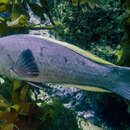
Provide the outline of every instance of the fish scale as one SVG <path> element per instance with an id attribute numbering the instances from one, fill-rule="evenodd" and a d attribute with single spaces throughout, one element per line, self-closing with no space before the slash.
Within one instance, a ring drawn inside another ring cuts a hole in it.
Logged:
<path id="1" fill-rule="evenodd" d="M 92 91 L 99 91 L 106 92 L 110 91 L 116 93 L 121 96 L 129 100 L 130 100 L 130 67 L 125 67 L 117 66 L 113 64 L 95 56 L 90 53 L 75 46 L 67 43 L 48 38 L 37 36 L 20 34 L 22 35 L 14 35 L 0 38 L 0 74 L 10 77 L 28 82 L 32 82 L 48 84 L 61 84 L 64 86 L 70 86 L 87 90 Z"/>

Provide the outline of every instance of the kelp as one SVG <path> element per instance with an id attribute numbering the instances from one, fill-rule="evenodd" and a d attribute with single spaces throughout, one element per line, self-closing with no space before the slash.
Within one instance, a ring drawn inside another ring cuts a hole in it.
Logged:
<path id="1" fill-rule="evenodd" d="M 26 33 L 30 30 L 28 29 L 53 29 L 57 27 L 57 26 L 54 22 L 50 13 L 51 10 L 50 9 L 47 2 L 44 0 L 44 2 L 40 1 L 41 5 L 39 5 L 36 3 L 32 2 L 29 0 L 18 0 L 20 1 L 14 0 L 10 1 L 12 0 L 5 1 L 1 0 L 0 3 L 0 14 L 1 12 L 0 19 L 0 25 L 2 29 L 0 29 L 1 30 L 0 33 L 1 36 L 7 35 L 15 33 L 17 33 L 22 32 L 19 30 L 25 30 L 24 33 Z M 44 21 L 46 20 L 45 15 L 45 13 L 48 17 L 52 25 L 53 26 L 38 26 L 33 24 L 29 22 L 29 9 L 27 7 L 28 5 L 31 10 L 32 10 L 34 14 L 40 17 L 41 21 L 43 20 Z M 6 13 L 6 14 L 8 13 L 10 17 L 6 18 L 8 17 L 4 14 Z"/>
<path id="2" fill-rule="evenodd" d="M 109 62 L 117 63 L 117 53 L 120 49 L 120 42 L 123 37 L 125 32 L 123 23 L 124 21 L 128 16 L 127 11 L 122 7 L 120 1 L 115 1 L 109 0 L 103 3 L 105 3 L 105 4 L 101 6 L 96 6 L 94 9 L 90 8 L 88 4 L 80 5 L 75 7 L 71 2 L 67 1 L 63 1 L 54 8 L 52 12 L 53 14 L 54 19 L 60 26 L 53 31 L 57 39 L 66 41 L 70 43 L 74 44 L 84 49 L 86 49 L 99 56 L 100 56 L 105 59 L 111 61 Z M 98 50 L 94 50 L 94 49 L 98 47 Z"/>
<path id="3" fill-rule="evenodd" d="M 87 3 L 88 4 L 90 8 L 94 9 L 94 7 L 98 5 L 99 6 L 103 5 L 104 4 L 104 0 L 72 0 L 72 5 L 76 7 L 83 5 L 85 5 Z"/>
<path id="4" fill-rule="evenodd" d="M 117 63 L 118 65 L 125 66 L 129 66 L 130 68 L 130 1 L 129 0 L 125 0 L 124 5 L 123 3 L 124 6 L 127 10 L 129 14 L 127 18 L 124 20 L 125 30 L 126 31 L 125 38 L 122 42 L 121 45 L 122 43 L 122 49 L 119 54 L 118 56 L 119 56 Z"/>
<path id="5" fill-rule="evenodd" d="M 3 84 L 6 86 L 3 86 L 2 86 L 0 94 L 0 121 L 4 122 L 0 125 L 0 128 L 3 130 L 11 128 L 10 129 L 10 130 L 14 130 L 15 127 L 19 129 L 25 129 L 30 128 L 35 129 L 32 127 L 36 127 L 35 128 L 37 127 L 33 125 L 35 124 L 29 124 L 29 120 L 30 122 L 32 120 L 30 116 L 33 116 L 33 112 L 37 112 L 35 111 L 39 108 L 36 106 L 36 102 L 34 101 L 29 100 L 28 96 L 27 96 L 29 92 L 29 86 L 25 85 L 23 82 L 14 80 L 10 80 L 9 79 L 8 84 Z M 28 115 L 28 119 L 27 120 L 22 119 L 21 117 L 27 118 Z M 11 95 L 8 97 L 6 97 L 6 94 Z M 36 117 L 33 117 L 33 120 L 36 120 Z M 2 91 L 2 89 L 3 87 L 4 91 Z M 7 86 L 5 85 L 9 85 Z M 22 125 L 21 123 L 22 121 Z"/>
<path id="6" fill-rule="evenodd" d="M 54 99 L 53 102 L 47 103 L 41 100 L 39 102 L 36 97 L 38 96 L 35 96 L 35 100 L 32 100 L 31 96 L 33 91 L 31 90 L 29 85 L 23 82 L 16 80 L 10 79 L 9 78 L 7 83 L 7 81 L 1 86 L 0 95 L 0 130 L 12 130 L 16 129 L 21 130 L 38 130 L 36 129 L 43 130 L 50 130 L 54 128 L 54 127 L 58 129 L 60 127 L 64 126 L 63 130 L 66 128 L 67 129 L 69 122 L 72 125 L 70 129 L 74 129 L 77 130 L 79 129 L 77 123 L 76 114 L 71 110 L 69 110 L 62 105 L 59 101 L 58 99 Z M 39 106 L 38 104 L 40 103 L 41 105 Z"/>

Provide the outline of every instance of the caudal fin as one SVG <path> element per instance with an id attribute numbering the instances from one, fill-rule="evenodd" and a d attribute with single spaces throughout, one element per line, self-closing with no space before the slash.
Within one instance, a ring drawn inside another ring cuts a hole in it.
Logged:
<path id="1" fill-rule="evenodd" d="M 122 67 L 118 66 L 120 67 L 116 67 L 117 75 L 116 85 L 115 86 L 110 88 L 112 91 L 123 97 L 128 100 L 130 100 L 130 68 L 128 67 Z"/>

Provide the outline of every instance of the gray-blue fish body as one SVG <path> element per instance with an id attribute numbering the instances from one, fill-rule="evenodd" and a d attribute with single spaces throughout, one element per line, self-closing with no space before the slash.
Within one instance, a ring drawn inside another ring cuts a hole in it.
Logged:
<path id="1" fill-rule="evenodd" d="M 28 35 L 12 35 L 4 38 L 0 38 L 0 73 L 9 76 L 22 80 L 40 82 L 46 83 L 61 84 L 69 84 L 83 86 L 83 90 L 87 86 L 93 86 L 110 90 L 130 100 L 130 69 L 126 67 L 122 67 L 116 66 L 110 63 L 100 59 L 90 54 L 91 53 L 84 54 L 84 51 L 76 47 L 66 43 L 47 38 Z"/>

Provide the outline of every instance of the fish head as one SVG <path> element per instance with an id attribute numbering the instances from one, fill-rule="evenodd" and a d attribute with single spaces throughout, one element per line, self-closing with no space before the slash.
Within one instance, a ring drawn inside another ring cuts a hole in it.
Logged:
<path id="1" fill-rule="evenodd" d="M 10 69 L 13 65 L 14 64 L 12 56 L 11 57 L 10 52 L 8 48 L 9 47 L 5 47 L 7 46 L 0 43 L 0 75 L 6 76 L 10 76 Z"/>
<path id="2" fill-rule="evenodd" d="M 14 44 L 12 43 L 15 43 L 15 39 L 14 41 L 8 40 L 10 39 L 5 38 L 3 42 L 3 39 L 0 39 L 0 75 L 2 75 L 13 78 L 23 80 L 29 80 L 33 78 L 35 78 L 39 76 L 39 69 L 33 53 L 32 49 L 28 47 L 21 48 Z M 14 45 L 15 47 L 12 46 Z"/>

